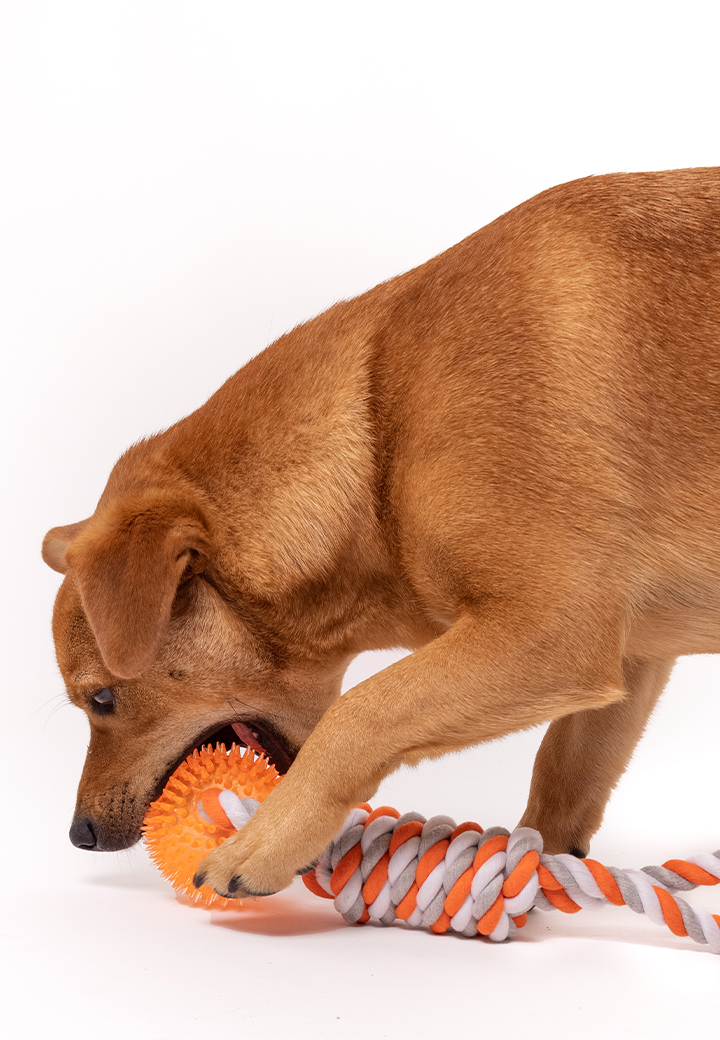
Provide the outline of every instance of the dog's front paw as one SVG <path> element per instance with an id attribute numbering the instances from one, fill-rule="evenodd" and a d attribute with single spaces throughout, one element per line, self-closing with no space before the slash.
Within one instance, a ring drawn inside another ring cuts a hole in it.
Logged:
<path id="1" fill-rule="evenodd" d="M 258 848 L 258 843 L 254 841 L 249 825 L 225 841 L 202 861 L 193 879 L 194 886 L 210 885 L 219 895 L 229 898 L 238 898 L 269 895 L 286 888 L 291 882 L 295 873 L 284 861 L 283 857 L 265 848 Z"/>
<path id="2" fill-rule="evenodd" d="M 318 812 L 298 825 L 297 814 L 293 816 L 294 826 L 283 826 L 280 821 L 287 818 L 287 814 L 271 812 L 279 801 L 277 790 L 272 797 L 240 831 L 230 837 L 201 861 L 193 880 L 196 887 L 210 885 L 221 897 L 238 898 L 270 895 L 287 887 L 296 875 L 304 873 L 311 869 L 339 826 L 332 815 L 325 819 Z"/>
<path id="3" fill-rule="evenodd" d="M 196 886 L 208 885 L 224 898 L 240 898 L 273 894 L 287 887 L 296 875 L 306 873 L 314 864 L 341 828 L 349 812 L 359 799 L 357 788 L 341 792 L 336 771 L 327 770 L 324 756 L 319 756 L 321 768 L 313 768 L 314 759 L 306 753 L 306 745 L 287 774 L 245 826 L 202 860 L 193 879 Z M 370 786 L 365 783 L 362 793 Z"/>

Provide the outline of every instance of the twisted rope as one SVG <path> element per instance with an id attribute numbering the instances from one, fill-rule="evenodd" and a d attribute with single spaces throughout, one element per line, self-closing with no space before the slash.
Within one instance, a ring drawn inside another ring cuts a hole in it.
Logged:
<path id="1" fill-rule="evenodd" d="M 412 927 L 426 926 L 436 933 L 454 931 L 467 936 L 480 934 L 497 943 L 513 937 L 526 922 L 530 908 L 576 913 L 583 908 L 598 908 L 608 902 L 646 914 L 654 923 L 667 925 L 676 936 L 687 936 L 720 954 L 720 917 L 670 894 L 671 890 L 682 891 L 720 883 L 720 850 L 637 870 L 621 870 L 567 854 L 545 855 L 540 833 L 530 828 L 518 827 L 511 833 L 499 826 L 485 830 L 472 821 L 458 825 L 446 815 L 427 819 L 415 812 L 400 815 L 396 808 L 363 806 L 351 810 L 341 830 L 311 871 L 302 876 L 308 890 L 331 900 L 348 923 L 404 921 Z M 197 807 L 203 816 L 221 826 L 241 829 L 260 805 L 252 798 L 239 798 L 233 791 L 212 789 L 203 794 Z"/>

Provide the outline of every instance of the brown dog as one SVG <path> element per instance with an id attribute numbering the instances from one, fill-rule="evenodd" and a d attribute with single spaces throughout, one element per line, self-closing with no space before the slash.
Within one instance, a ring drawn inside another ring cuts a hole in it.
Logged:
<path id="1" fill-rule="evenodd" d="M 117 463 L 92 518 L 47 534 L 44 560 L 65 575 L 53 618 L 58 660 L 72 700 L 89 714 L 92 734 L 70 837 L 83 848 L 121 849 L 137 841 L 145 810 L 181 759 L 197 744 L 219 737 L 266 748 L 287 777 L 245 829 L 204 860 L 201 877 L 224 896 L 274 892 L 314 861 L 354 804 L 372 796 L 383 777 L 397 768 L 553 719 L 538 755 L 524 823 L 542 831 L 548 850 L 584 852 L 678 654 L 720 651 L 720 169 L 593 177 L 552 189 L 513 210 L 440 256 L 289 332 L 239 371 L 200 409 L 168 430 L 132 447 Z M 341 679 L 351 657 L 369 648 L 409 647 L 416 651 L 339 698 Z"/>

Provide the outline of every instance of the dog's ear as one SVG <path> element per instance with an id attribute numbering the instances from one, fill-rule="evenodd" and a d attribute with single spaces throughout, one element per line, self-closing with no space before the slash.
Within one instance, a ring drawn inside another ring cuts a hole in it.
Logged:
<path id="1" fill-rule="evenodd" d="M 202 572 L 211 554 L 211 539 L 207 520 L 202 509 L 191 500 L 160 492 L 145 492 L 101 510 L 65 549 L 65 557 L 69 573 L 77 583 L 84 610 L 105 663 L 110 671 L 120 678 L 132 678 L 144 672 L 156 658 L 166 634 L 175 593 L 184 574 Z"/>
<path id="2" fill-rule="evenodd" d="M 85 527 L 89 523 L 87 519 L 76 523 L 51 529 L 44 538 L 42 548 L 42 558 L 47 565 L 59 573 L 66 574 L 67 570 L 66 552 L 71 542 Z"/>

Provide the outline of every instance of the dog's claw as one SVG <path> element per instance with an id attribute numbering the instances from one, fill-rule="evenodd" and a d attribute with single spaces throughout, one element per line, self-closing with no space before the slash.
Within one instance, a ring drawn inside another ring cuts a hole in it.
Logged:
<path id="1" fill-rule="evenodd" d="M 319 860 L 319 856 L 309 865 L 305 867 L 298 870 L 297 873 L 298 876 L 302 876 L 308 874 L 313 871 Z"/>
<path id="2" fill-rule="evenodd" d="M 275 889 L 264 891 L 255 891 L 248 888 L 241 875 L 236 875 L 227 883 L 227 889 L 226 898 L 237 898 L 244 896 L 254 898 L 261 898 L 266 896 L 275 894 L 279 890 Z M 240 896 L 236 895 L 240 889 Z"/>
<path id="3" fill-rule="evenodd" d="M 195 874 L 192 880 L 193 885 L 198 889 L 205 883 L 206 875 L 206 871 L 198 870 Z"/>

